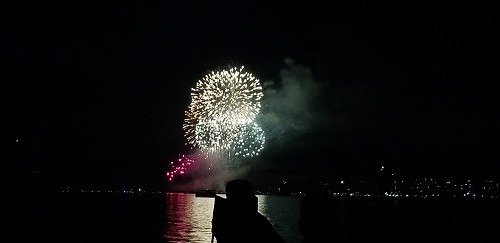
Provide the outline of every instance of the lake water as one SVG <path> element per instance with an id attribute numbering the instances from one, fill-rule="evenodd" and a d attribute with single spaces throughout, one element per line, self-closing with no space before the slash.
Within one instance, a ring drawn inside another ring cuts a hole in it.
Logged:
<path id="1" fill-rule="evenodd" d="M 35 242 L 39 243 L 72 242 L 118 242 L 122 243 L 131 242 L 211 242 L 211 223 L 214 198 L 198 198 L 191 194 L 130 194 L 108 193 L 15 193 L 0 197 L 0 242 Z M 311 204 L 317 211 L 312 214 L 314 229 L 324 228 L 316 232 L 332 242 L 450 242 L 462 240 L 469 242 L 500 242 L 500 204 L 498 200 L 470 200 L 436 199 L 426 200 L 378 198 L 337 198 L 330 201 L 329 209 L 322 210 L 321 204 Z M 300 242 L 302 236 L 298 228 L 301 198 L 280 196 L 258 196 L 258 211 L 269 219 L 279 234 L 288 242 Z"/>
<path id="2" fill-rule="evenodd" d="M 214 203 L 214 198 L 204 198 L 196 197 L 191 194 L 182 194 L 168 193 L 165 198 L 166 202 L 165 215 L 165 230 L 163 236 L 166 242 L 210 242 L 211 238 L 211 222 Z M 298 223 L 300 211 L 300 198 L 293 197 L 262 195 L 258 195 L 258 211 L 268 218 L 280 235 L 288 242 L 300 242 L 300 236 L 298 228 Z"/>
<path id="3" fill-rule="evenodd" d="M 211 242 L 211 222 L 214 202 L 214 198 L 204 198 L 196 197 L 192 194 L 171 193 L 163 194 L 130 194 L 108 193 L 48 193 L 44 194 L 17 194 L 0 200 L 0 242 L 95 242 L 201 242 Z M 300 235 L 298 229 L 300 198 L 280 196 L 262 196 L 258 195 L 258 210 L 267 217 L 281 236 L 289 242 L 300 242 Z"/>

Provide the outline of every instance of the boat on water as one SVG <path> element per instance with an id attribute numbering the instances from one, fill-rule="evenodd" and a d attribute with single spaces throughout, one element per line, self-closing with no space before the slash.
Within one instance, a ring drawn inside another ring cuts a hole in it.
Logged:
<path id="1" fill-rule="evenodd" d="M 209 190 L 205 189 L 207 190 L 200 190 L 195 193 L 195 196 L 198 197 L 215 197 L 216 195 L 216 194 L 215 190 Z"/>

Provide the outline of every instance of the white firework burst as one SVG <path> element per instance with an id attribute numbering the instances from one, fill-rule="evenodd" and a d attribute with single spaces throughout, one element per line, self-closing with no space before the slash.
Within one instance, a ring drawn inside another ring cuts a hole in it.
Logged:
<path id="1" fill-rule="evenodd" d="M 261 106 L 260 101 L 263 96 L 262 88 L 258 79 L 254 77 L 251 73 L 244 71 L 244 67 L 240 67 L 210 73 L 196 83 L 196 87 L 192 89 L 191 97 L 192 97 L 191 103 L 186 111 L 186 118 L 183 127 L 188 144 L 198 147 L 203 151 L 211 153 L 222 152 L 235 149 L 234 154 L 239 154 L 246 156 L 253 156 L 263 149 L 250 142 L 251 146 L 244 149 L 242 141 L 246 141 L 243 137 L 252 135 L 251 130 L 258 133 L 263 130 L 254 122 L 260 110 Z M 259 138 L 262 144 L 264 140 L 262 132 L 262 139 L 260 135 L 251 139 Z M 251 150 L 255 152 L 244 153 L 240 151 Z"/>
<path id="2" fill-rule="evenodd" d="M 241 128 L 237 136 L 233 141 L 231 151 L 234 155 L 244 157 L 252 157 L 258 155 L 264 147 L 265 139 L 264 133 L 260 126 L 254 122 L 241 127 Z"/>

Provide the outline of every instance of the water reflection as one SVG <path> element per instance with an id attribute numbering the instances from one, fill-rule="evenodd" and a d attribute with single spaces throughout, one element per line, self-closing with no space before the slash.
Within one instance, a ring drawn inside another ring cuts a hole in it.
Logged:
<path id="1" fill-rule="evenodd" d="M 168 193 L 166 197 L 165 227 L 163 236 L 166 242 L 210 242 L 211 238 L 211 224 L 214 202 L 214 198 L 210 198 L 196 197 L 192 194 L 186 194 Z M 258 195 L 258 211 L 268 218 L 280 235 L 288 242 L 299 242 L 300 238 L 300 234 L 298 230 L 298 224 L 300 205 L 299 198 L 262 195 Z M 225 197 L 224 194 L 219 196 Z"/>
<path id="2" fill-rule="evenodd" d="M 186 194 L 170 193 L 166 195 L 165 229 L 164 234 L 164 239 L 168 242 L 210 242 L 211 238 L 211 222 L 214 200 L 213 198 L 198 198 L 191 194 Z"/>
<path id="3" fill-rule="evenodd" d="M 279 234 L 284 238 L 286 242 L 300 242 L 301 236 L 299 232 L 298 224 L 300 211 L 300 198 L 296 197 L 277 196 L 269 195 L 257 195 L 258 199 L 258 211 L 268 219 Z"/>

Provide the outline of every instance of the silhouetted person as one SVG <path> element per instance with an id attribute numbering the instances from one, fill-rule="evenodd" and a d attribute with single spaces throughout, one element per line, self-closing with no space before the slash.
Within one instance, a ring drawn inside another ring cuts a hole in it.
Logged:
<path id="1" fill-rule="evenodd" d="M 302 200 L 301 205 L 301 211 L 300 215 L 299 228 L 303 237 L 303 242 L 329 242 L 334 238 L 338 238 L 337 231 L 337 224 L 338 218 L 333 207 L 332 201 L 329 198 L 328 192 L 322 189 L 321 184 L 312 180 L 308 180 L 306 183 L 305 195 Z"/>
<path id="2" fill-rule="evenodd" d="M 226 188 L 226 199 L 216 196 L 215 201 L 212 225 L 212 231 L 214 235 L 219 243 L 236 242 L 285 242 L 274 229 L 270 222 L 262 215 L 257 210 L 257 198 L 249 181 L 242 179 L 237 179 L 227 183 Z"/>

